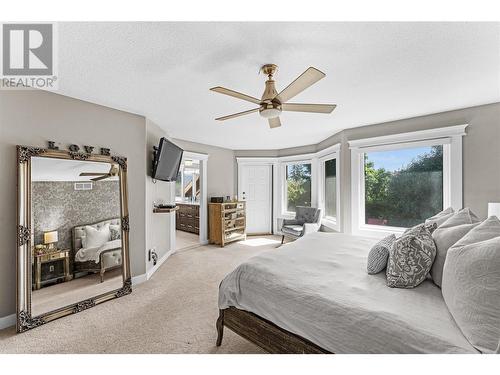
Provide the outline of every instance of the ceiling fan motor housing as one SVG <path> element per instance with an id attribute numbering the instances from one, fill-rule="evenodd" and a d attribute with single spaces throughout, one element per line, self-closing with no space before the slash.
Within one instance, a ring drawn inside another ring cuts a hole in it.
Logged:
<path id="1" fill-rule="evenodd" d="M 259 111 L 260 115 L 265 118 L 271 118 L 278 117 L 282 111 L 281 104 L 277 98 L 278 93 L 275 87 L 275 82 L 272 78 L 272 75 L 277 67 L 275 65 L 269 68 L 273 70 L 271 71 L 266 70 L 264 65 L 262 70 L 267 74 L 269 74 L 269 79 L 265 83 L 265 89 L 263 94 L 261 98 L 262 102 Z"/>

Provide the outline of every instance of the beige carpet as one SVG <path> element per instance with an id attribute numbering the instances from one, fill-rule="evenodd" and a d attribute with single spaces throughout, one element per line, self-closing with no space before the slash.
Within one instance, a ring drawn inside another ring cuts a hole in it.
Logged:
<path id="1" fill-rule="evenodd" d="M 179 250 L 187 248 L 191 248 L 196 246 L 200 243 L 199 239 L 199 235 L 192 233 L 187 232 L 178 230 L 176 230 L 176 250 Z"/>
<path id="2" fill-rule="evenodd" d="M 107 302 L 85 311 L 52 322 L 22 334 L 16 334 L 14 327 L 0 331 L 0 353 L 261 353 L 260 349 L 226 329 L 222 346 L 217 348 L 215 344 L 216 337 L 215 322 L 218 315 L 217 298 L 218 286 L 223 277 L 243 261 L 264 251 L 271 250 L 278 246 L 280 238 L 275 236 L 251 237 L 246 241 L 232 244 L 223 248 L 212 246 L 203 246 L 181 252 L 170 257 L 150 280 L 136 287 L 131 295 Z"/>

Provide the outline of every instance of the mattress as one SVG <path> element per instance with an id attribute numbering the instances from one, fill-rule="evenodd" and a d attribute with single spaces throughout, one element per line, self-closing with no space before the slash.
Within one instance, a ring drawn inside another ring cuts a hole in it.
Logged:
<path id="1" fill-rule="evenodd" d="M 440 289 L 428 279 L 415 289 L 396 289 L 387 287 L 384 273 L 369 276 L 366 271 L 366 259 L 370 248 L 377 240 L 343 234 L 318 232 L 307 235 L 298 240 L 252 258 L 238 267 L 221 281 L 219 293 L 219 308 L 224 309 L 231 306 L 254 313 L 284 329 L 307 339 L 323 348 L 335 353 L 478 353 L 462 334 L 446 307 Z"/>

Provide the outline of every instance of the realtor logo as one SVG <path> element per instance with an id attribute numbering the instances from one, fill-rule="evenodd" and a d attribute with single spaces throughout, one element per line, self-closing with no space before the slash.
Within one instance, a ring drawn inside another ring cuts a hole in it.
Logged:
<path id="1" fill-rule="evenodd" d="M 35 24 L 3 24 L 1 41 L 2 43 L 2 56 L 1 60 L 2 66 L 2 74 L 0 88 L 4 89 L 11 88 L 40 88 L 53 89 L 57 80 L 55 73 L 54 59 L 55 43 L 54 25 L 46 23 Z"/>

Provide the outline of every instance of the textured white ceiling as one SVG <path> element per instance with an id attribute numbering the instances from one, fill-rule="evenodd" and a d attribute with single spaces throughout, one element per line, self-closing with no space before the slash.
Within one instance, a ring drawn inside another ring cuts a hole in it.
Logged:
<path id="1" fill-rule="evenodd" d="M 276 149 L 316 143 L 342 129 L 500 101 L 500 23 L 165 23 L 131 23 L 59 23 L 59 93 L 146 116 L 163 128 L 173 137 L 235 149 Z M 291 101 L 310 103 L 334 103 L 339 105 L 332 115 L 285 112 L 281 117 L 283 127 L 269 130 L 266 120 L 255 114 L 221 123 L 214 121 L 215 117 L 254 108 L 253 104 L 208 91 L 210 87 L 219 85 L 257 97 L 263 93 L 265 76 L 259 73 L 259 67 L 266 63 L 279 64 L 279 70 L 275 77 L 279 91 L 311 65 L 328 74 L 325 78 L 296 97 Z"/>

